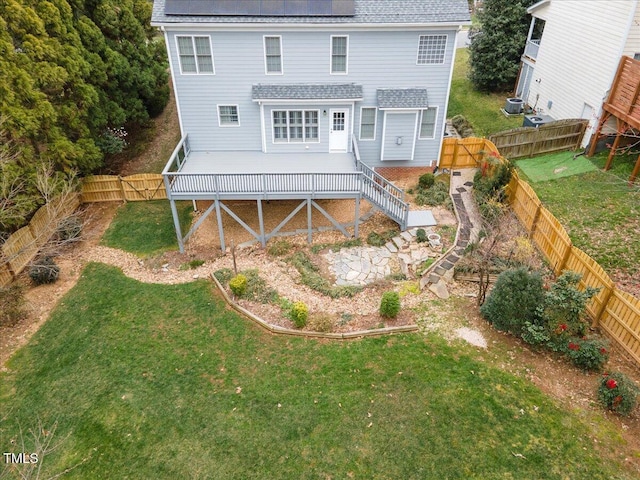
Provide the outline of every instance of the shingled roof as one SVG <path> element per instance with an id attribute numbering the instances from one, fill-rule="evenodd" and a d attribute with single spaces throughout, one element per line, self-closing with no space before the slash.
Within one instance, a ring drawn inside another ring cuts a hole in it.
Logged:
<path id="1" fill-rule="evenodd" d="M 214 24 L 218 23 L 247 24 L 265 23 L 290 24 L 440 24 L 454 24 L 469 23 L 470 19 L 467 0 L 355 0 L 355 16 L 256 16 L 246 15 L 240 16 L 218 15 L 167 15 L 165 8 L 166 4 L 165 0 L 154 0 L 151 25 L 164 25 L 180 23 L 205 23 Z"/>
<path id="2" fill-rule="evenodd" d="M 377 95 L 378 107 L 381 109 L 392 109 L 396 108 L 407 109 L 421 109 L 429 107 L 427 90 L 423 88 L 409 88 L 407 89 L 377 89 Z"/>
<path id="3" fill-rule="evenodd" d="M 252 86 L 252 100 L 304 100 L 331 99 L 361 100 L 363 97 L 363 92 L 362 85 L 350 84 L 257 84 Z"/>

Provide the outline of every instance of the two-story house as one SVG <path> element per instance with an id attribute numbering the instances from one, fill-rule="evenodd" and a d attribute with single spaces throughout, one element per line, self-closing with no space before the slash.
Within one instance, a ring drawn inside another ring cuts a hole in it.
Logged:
<path id="1" fill-rule="evenodd" d="M 455 36 L 461 25 L 469 23 L 468 2 L 464 0 L 154 0 L 152 23 L 164 32 L 179 115 L 182 139 L 164 171 L 169 199 L 213 199 L 218 217 L 223 199 L 304 199 L 310 211 L 314 198 L 367 198 L 406 228 L 409 214 L 400 191 L 382 177 L 400 168 L 420 174 L 437 166 L 443 137 L 455 49 Z M 264 245 L 268 233 L 252 232 Z"/>
<path id="2" fill-rule="evenodd" d="M 583 147 L 588 144 L 602 114 L 602 106 L 607 97 L 622 55 L 640 59 L 640 9 L 638 0 L 617 0 L 595 1 L 573 0 L 543 0 L 531 6 L 528 11 L 532 16 L 531 26 L 522 58 L 522 65 L 515 91 L 516 97 L 521 98 L 539 114 L 547 115 L 553 119 L 580 118 L 588 119 L 590 123 L 583 140 Z"/>

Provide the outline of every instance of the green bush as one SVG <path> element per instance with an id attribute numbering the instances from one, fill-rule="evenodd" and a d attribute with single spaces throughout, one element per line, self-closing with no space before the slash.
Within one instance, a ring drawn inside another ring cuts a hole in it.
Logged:
<path id="1" fill-rule="evenodd" d="M 573 338 L 566 344 L 566 352 L 576 366 L 586 371 L 601 371 L 603 367 L 608 360 L 609 354 L 605 344 L 602 340 L 594 338 L 590 339 L 584 338 Z"/>
<path id="2" fill-rule="evenodd" d="M 19 321 L 25 317 L 24 304 L 25 304 L 24 295 L 24 287 L 16 282 L 8 286 L 0 288 L 0 326 L 12 327 L 16 325 Z"/>
<path id="3" fill-rule="evenodd" d="M 58 266 L 51 257 L 42 257 L 37 260 L 35 264 L 30 267 L 29 272 L 30 277 L 36 285 L 39 285 L 53 283 L 58 279 L 60 270 Z"/>
<path id="4" fill-rule="evenodd" d="M 238 297 L 242 297 L 245 293 L 247 288 L 247 277 L 243 274 L 240 273 L 229 280 L 229 286 L 234 295 Z"/>
<path id="5" fill-rule="evenodd" d="M 543 304 L 544 298 L 543 282 L 539 274 L 530 272 L 523 268 L 504 271 L 497 279 L 494 287 L 487 299 L 480 309 L 483 316 L 499 330 L 508 331 L 521 337 L 527 324 L 542 325 L 539 307 Z"/>
<path id="6" fill-rule="evenodd" d="M 566 271 L 552 284 L 549 290 L 545 295 L 544 310 L 544 316 L 551 329 L 555 330 L 559 328 L 567 334 L 580 337 L 584 335 L 588 325 L 586 321 L 586 306 L 591 297 L 599 291 L 597 288 L 587 287 L 582 291 L 577 287 L 582 275 L 572 271 Z M 560 328 L 561 325 L 565 327 Z"/>
<path id="7" fill-rule="evenodd" d="M 296 327 L 297 328 L 302 328 L 306 326 L 308 315 L 308 308 L 306 304 L 302 301 L 298 301 L 293 303 L 289 312 L 290 318 Z"/>
<path id="8" fill-rule="evenodd" d="M 418 243 L 423 243 L 428 241 L 428 238 L 425 230 L 421 228 L 419 228 L 416 232 L 416 239 Z"/>
<path id="9" fill-rule="evenodd" d="M 367 237 L 367 244 L 374 246 L 381 247 L 383 246 L 394 237 L 398 235 L 398 230 L 394 229 L 390 229 L 381 233 L 375 232 L 371 232 Z"/>
<path id="10" fill-rule="evenodd" d="M 545 326 L 537 324 L 533 324 L 527 321 L 523 326 L 521 336 L 524 341 L 532 345 L 537 346 L 542 346 L 547 345 L 551 338 Z"/>
<path id="11" fill-rule="evenodd" d="M 612 372 L 610 373 L 605 373 L 600 380 L 597 393 L 598 400 L 604 407 L 614 412 L 627 417 L 635 408 L 640 390 L 634 382 L 624 374 L 619 372 Z"/>
<path id="12" fill-rule="evenodd" d="M 425 173 L 419 177 L 418 186 L 422 189 L 428 189 L 432 187 L 434 185 L 435 181 L 435 177 L 433 173 Z"/>
<path id="13" fill-rule="evenodd" d="M 388 291 L 383 293 L 381 300 L 379 312 L 382 317 L 389 318 L 395 318 L 399 314 L 400 308 L 400 297 L 398 292 L 392 291 Z"/>

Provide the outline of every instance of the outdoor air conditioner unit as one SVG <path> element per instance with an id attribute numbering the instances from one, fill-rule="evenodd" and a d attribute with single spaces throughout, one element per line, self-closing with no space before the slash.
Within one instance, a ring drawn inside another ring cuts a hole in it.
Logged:
<path id="1" fill-rule="evenodd" d="M 524 104 L 524 99 L 513 97 L 515 98 L 507 98 L 504 109 L 507 114 L 518 114 L 522 113 Z"/>
<path id="2" fill-rule="evenodd" d="M 554 119 L 547 115 L 525 115 L 524 118 L 523 127 L 538 127 L 547 123 L 554 121 Z"/>

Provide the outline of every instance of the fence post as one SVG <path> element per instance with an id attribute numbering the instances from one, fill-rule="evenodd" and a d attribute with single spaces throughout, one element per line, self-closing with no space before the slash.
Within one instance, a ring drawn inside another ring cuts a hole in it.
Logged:
<path id="1" fill-rule="evenodd" d="M 590 328 L 597 328 L 599 325 L 599 321 L 604 313 L 613 293 L 615 288 L 615 284 L 611 281 L 610 284 L 605 287 L 605 294 L 602 301 L 602 305 L 594 317 Z"/>
<path id="2" fill-rule="evenodd" d="M 123 178 L 119 175 L 117 176 L 118 180 L 122 197 L 123 200 L 126 204 L 127 200 L 126 191 L 125 192 Z"/>
<path id="3" fill-rule="evenodd" d="M 456 139 L 454 146 L 452 162 L 451 165 L 450 170 L 453 172 L 456 162 L 458 154 L 459 148 L 459 141 L 460 140 Z"/>
<path id="4" fill-rule="evenodd" d="M 560 262 L 557 267 L 556 275 L 559 275 L 564 269 L 567 263 L 572 251 L 573 246 L 570 242 L 567 246 L 566 250 Z"/>
<path id="5" fill-rule="evenodd" d="M 531 228 L 529 232 L 528 237 L 530 239 L 532 239 L 537 226 L 538 221 L 540 216 L 542 207 L 542 203 L 540 202 L 539 201 L 533 218 Z"/>

